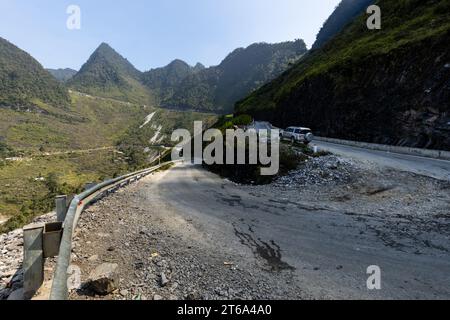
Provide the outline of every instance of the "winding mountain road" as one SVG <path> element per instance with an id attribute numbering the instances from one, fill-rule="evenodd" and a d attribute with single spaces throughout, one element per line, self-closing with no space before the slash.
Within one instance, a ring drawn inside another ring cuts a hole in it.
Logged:
<path id="1" fill-rule="evenodd" d="M 345 209 L 320 200 L 304 199 L 295 193 L 284 194 L 282 189 L 254 189 L 235 184 L 205 170 L 200 166 L 181 163 L 170 170 L 158 173 L 106 200 L 99 208 L 93 207 L 95 217 L 99 214 L 100 220 L 85 221 L 84 225 L 90 229 L 83 241 L 93 244 L 83 252 L 85 257 L 105 250 L 113 243 L 117 250 L 105 254 L 108 261 L 123 261 L 123 275 L 127 283 L 139 282 L 144 275 L 129 277 L 134 271 L 129 261 L 140 261 L 145 254 L 139 247 L 146 244 L 138 228 L 153 230 L 150 234 L 164 234 L 163 238 L 152 238 L 171 259 L 172 271 L 177 282 L 191 283 L 199 292 L 218 292 L 208 287 L 208 283 L 217 281 L 232 287 L 244 287 L 252 297 L 264 298 L 314 299 L 450 299 L 450 264 L 448 216 L 444 211 L 435 212 L 432 206 L 427 209 L 413 207 L 412 216 L 396 207 L 382 206 L 381 210 L 360 212 L 358 206 Z M 367 167 L 386 168 L 392 172 L 402 171 L 442 180 L 450 180 L 450 161 L 376 151 L 322 142 L 316 142 L 319 148 L 368 164 Z M 368 290 L 367 285 L 369 265 L 381 268 L 381 290 Z M 223 272 L 219 265 L 229 261 L 249 273 L 231 275 Z M 435 196 L 442 209 L 449 205 L 448 198 L 439 191 Z M 415 179 L 410 173 L 410 183 L 426 184 L 436 180 L 427 178 Z M 112 234 L 107 242 L 99 244 L 97 234 Z M 147 294 L 161 293 L 157 287 L 148 288 Z M 404 196 L 393 192 L 391 201 L 397 201 Z M 211 267 L 198 273 L 198 264 Z M 411 244 L 404 247 L 402 243 L 405 239 Z M 174 268 L 187 277 L 178 276 Z M 136 242 L 133 250 L 127 245 Z M 423 202 L 427 198 L 416 198 Z M 84 273 L 89 273 L 89 265 Z M 254 290 L 255 286 L 264 290 Z M 442 189 L 447 187 L 443 181 Z"/>
<path id="2" fill-rule="evenodd" d="M 447 249 L 437 248 L 423 244 L 419 253 L 401 250 L 380 238 L 380 230 L 396 221 L 388 216 L 385 220 L 375 215 L 361 215 L 356 212 L 342 212 L 318 203 L 306 203 L 300 198 L 295 201 L 285 199 L 282 194 L 248 192 L 246 188 L 225 180 L 197 166 L 187 165 L 178 165 L 172 169 L 147 178 L 102 203 L 102 207 L 91 210 L 98 219 L 97 226 L 87 220 L 83 223 L 91 229 L 83 240 L 92 242 L 91 249 L 85 247 L 83 255 L 96 254 L 111 245 L 111 240 L 103 245 L 94 232 L 107 233 L 105 226 L 110 224 L 115 246 L 138 241 L 140 227 L 164 229 L 155 233 L 166 235 L 164 239 L 155 238 L 156 243 L 173 248 L 172 259 L 192 259 L 201 265 L 217 266 L 229 256 L 233 263 L 250 272 L 254 279 L 266 278 L 268 287 L 285 290 L 278 297 L 296 299 L 300 298 L 327 299 L 450 299 L 450 255 Z M 220 271 L 212 271 L 212 275 L 205 271 L 194 277 L 191 262 L 170 262 L 183 273 L 188 271 L 188 283 L 200 282 L 199 287 L 218 280 L 233 286 Z M 139 245 L 131 251 L 129 247 L 106 253 L 108 261 L 120 261 L 124 264 L 138 260 L 143 253 Z M 367 268 L 373 265 L 381 267 L 382 290 L 367 290 Z M 124 212 L 130 205 L 133 209 L 129 216 L 136 220 L 129 220 Z M 124 271 L 123 278 L 129 276 L 134 271 Z M 274 298 L 274 294 L 259 297 Z M 189 245 L 190 251 L 185 251 L 184 247 Z M 143 281 L 130 279 L 126 282 Z M 421 234 L 427 235 L 424 229 Z"/>
<path id="3" fill-rule="evenodd" d="M 406 171 L 438 179 L 450 181 L 450 161 L 397 153 L 365 149 L 351 146 L 319 141 L 314 141 L 314 144 L 318 146 L 320 149 L 325 150 L 344 156 L 361 160 L 367 160 L 375 163 L 381 166 L 390 167 L 399 170 Z"/>

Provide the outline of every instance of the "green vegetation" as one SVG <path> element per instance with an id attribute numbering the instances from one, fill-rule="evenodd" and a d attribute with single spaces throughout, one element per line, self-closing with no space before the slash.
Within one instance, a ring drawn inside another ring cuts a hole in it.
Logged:
<path id="1" fill-rule="evenodd" d="M 55 196 L 62 194 L 75 194 L 81 192 L 86 182 L 99 182 L 128 172 L 129 168 L 123 156 L 114 150 L 106 150 L 80 154 L 70 154 L 54 156 L 40 156 L 20 161 L 8 162 L 0 168 L 0 212 L 11 219 L 0 228 L 0 233 L 7 232 L 28 223 L 36 216 L 50 212 L 54 207 Z"/>
<path id="2" fill-rule="evenodd" d="M 303 162 L 307 161 L 311 155 L 312 157 L 312 152 L 305 147 L 300 154 L 289 145 L 287 144 L 280 144 L 280 169 L 277 175 L 269 176 L 262 176 L 260 171 L 262 167 L 260 164 L 254 165 L 247 164 L 243 165 L 234 164 L 232 165 L 228 164 L 220 165 L 217 164 L 209 165 L 204 164 L 204 167 L 213 172 L 236 183 L 255 185 L 260 185 L 269 184 L 279 177 L 287 174 L 298 167 Z M 246 148 L 247 158 L 249 153 L 247 144 Z M 321 154 L 316 156 L 323 156 Z"/>
<path id="3" fill-rule="evenodd" d="M 9 109 L 0 109 L 0 153 L 0 216 L 10 217 L 9 221 L 0 228 L 1 233 L 24 225 L 37 215 L 49 212 L 54 207 L 54 195 L 78 193 L 84 184 L 91 181 L 99 182 L 147 166 L 161 148 L 150 146 L 162 144 L 170 145 L 170 135 L 174 128 L 193 128 L 193 120 L 202 120 L 207 125 L 215 122 L 216 116 L 209 114 L 200 114 L 193 112 L 179 112 L 147 107 L 105 98 L 93 97 L 71 92 L 71 105 L 64 110 L 39 102 L 39 112 L 22 112 Z M 147 115 L 156 112 L 152 122 L 141 128 Z M 150 142 L 161 125 L 161 129 L 157 141 Z M 2 159 L 14 156 L 21 156 L 15 161 L 6 161 Z M 147 153 L 143 153 L 146 146 L 151 150 Z M 90 150 L 104 147 L 112 147 L 108 149 Z"/>
<path id="4" fill-rule="evenodd" d="M 0 215 L 10 217 L 9 221 L 0 228 L 1 233 L 24 225 L 37 215 L 49 212 L 54 207 L 54 195 L 78 193 L 86 182 L 103 180 L 131 170 L 124 156 L 111 149 L 81 152 L 75 151 L 113 146 L 119 137 L 132 125 L 141 121 L 145 114 L 143 107 L 110 100 L 85 96 L 73 93 L 71 105 L 64 110 L 39 102 L 39 112 L 23 112 L 0 108 L 0 137 L 4 137 L 0 145 L 0 159 L 15 156 L 22 157 L 14 161 L 0 160 Z M 61 154 L 52 154 L 56 152 L 65 152 Z"/>
<path id="5" fill-rule="evenodd" d="M 71 79 L 77 72 L 78 71 L 68 68 L 64 69 L 46 69 L 55 79 L 63 83 L 64 83 Z"/>
<path id="6" fill-rule="evenodd" d="M 11 107 L 32 107 L 35 105 L 34 101 L 36 100 L 56 106 L 61 107 L 66 107 L 69 103 L 69 99 L 66 88 L 61 85 L 34 59 L 28 54 L 2 38 L 0 38 L 0 107 L 4 106 Z"/>
<path id="7" fill-rule="evenodd" d="M 252 165 L 247 164 L 241 165 L 235 164 L 231 165 L 227 164 L 223 164 L 204 165 L 208 170 L 237 183 L 259 185 L 271 183 L 275 179 L 297 168 L 302 161 L 306 161 L 309 157 L 314 156 L 313 152 L 306 146 L 296 146 L 294 150 L 291 145 L 282 143 L 280 145 L 280 169 L 278 174 L 274 176 L 263 176 L 260 174 L 261 166 L 260 164 Z M 221 116 L 213 126 L 223 132 L 236 126 L 246 126 L 252 123 L 253 119 L 251 116 L 243 114 L 244 115 L 235 116 L 231 115 Z M 246 143 L 246 157 L 248 160 L 249 152 L 249 146 L 247 141 Z M 224 141 L 224 150 L 226 150 L 226 141 Z M 237 146 L 235 146 L 235 157 L 237 153 Z M 207 143 L 204 143 L 202 148 L 206 148 Z M 226 154 L 224 154 L 224 163 L 226 162 Z M 297 154 L 299 150 L 301 155 Z"/>
<path id="8" fill-rule="evenodd" d="M 236 107 L 238 112 L 245 112 L 249 109 L 262 108 L 275 108 L 278 102 L 282 100 L 284 96 L 289 94 L 306 79 L 331 71 L 333 67 L 345 67 L 362 60 L 369 60 L 380 54 L 385 55 L 398 48 L 419 42 L 429 37 L 437 37 L 445 34 L 450 28 L 449 11 L 445 9 L 450 6 L 449 0 L 436 1 L 406 0 L 399 1 L 389 0 L 380 0 L 378 4 L 383 8 L 383 30 L 372 32 L 368 31 L 365 22 L 366 15 L 359 18 L 325 46 L 321 50 L 317 50 L 300 61 L 283 75 L 250 95 L 245 99 L 237 103 Z"/>
<path id="9" fill-rule="evenodd" d="M 290 64 L 295 62 L 308 51 L 303 40 L 297 40 L 292 42 L 285 42 L 276 44 L 258 43 L 245 48 L 237 49 L 227 56 L 219 66 L 208 68 L 195 73 L 184 79 L 169 98 L 161 102 L 163 106 L 211 111 L 228 112 L 232 111 L 234 103 L 250 92 L 260 87 L 286 70 Z"/>
<path id="10" fill-rule="evenodd" d="M 183 61 L 179 60 L 175 60 L 166 66 L 161 68 L 153 69 L 142 74 L 142 80 L 145 86 L 152 92 L 159 97 L 159 101 L 165 101 L 170 98 L 181 84 L 183 80 L 189 76 L 197 73 L 204 69 L 204 65 L 198 64 L 193 68 Z"/>
<path id="11" fill-rule="evenodd" d="M 77 74 L 67 84 L 74 90 L 92 95 L 149 105 L 158 105 L 169 109 L 186 110 L 193 110 L 222 113 L 226 111 L 231 111 L 235 102 L 286 70 L 290 64 L 298 60 L 307 51 L 305 43 L 301 40 L 296 41 L 273 44 L 260 43 L 252 45 L 245 49 L 237 49 L 227 57 L 219 66 L 207 68 L 200 64 L 193 67 L 180 60 L 175 60 L 165 67 L 155 69 L 142 73 L 136 69 L 125 59 L 106 44 L 102 44 L 93 54 Z"/>
<path id="12" fill-rule="evenodd" d="M 186 129 L 192 132 L 194 121 L 202 121 L 206 129 L 212 126 L 217 120 L 217 116 L 213 114 L 201 113 L 188 111 L 184 112 L 154 108 L 146 108 L 148 114 L 153 114 L 152 120 L 148 123 L 144 125 L 144 116 L 138 124 L 133 125 L 117 139 L 117 146 L 126 156 L 130 165 L 134 168 L 139 168 L 148 161 L 148 159 L 153 157 L 163 150 L 163 146 L 168 147 L 174 146 L 174 142 L 171 141 L 171 136 L 174 129 Z"/>
<path id="13" fill-rule="evenodd" d="M 448 46 L 450 38 L 450 0 L 379 0 L 376 4 L 382 8 L 382 30 L 368 30 L 366 26 L 366 15 L 361 16 L 320 49 L 313 51 L 282 75 L 236 104 L 236 114 L 246 113 L 262 120 L 267 120 L 281 127 L 300 125 L 311 127 L 317 134 L 344 139 L 354 139 L 374 142 L 443 149 L 450 148 L 450 138 L 440 128 L 446 124 L 445 115 L 450 108 L 448 91 L 439 77 L 446 77 L 444 65 L 450 61 Z"/>
<path id="14" fill-rule="evenodd" d="M 12 148 L 11 148 L 4 142 L 0 140 L 0 159 L 2 159 L 15 156 L 15 153 Z"/>
<path id="15" fill-rule="evenodd" d="M 91 56 L 74 77 L 68 81 L 68 86 L 78 91 L 95 96 L 116 99 L 132 103 L 149 104 L 153 104 L 154 100 L 151 94 L 144 86 L 141 82 L 141 72 L 134 68 L 132 64 L 104 42 Z"/>
<path id="16" fill-rule="evenodd" d="M 129 126 L 142 121 L 146 114 L 145 109 L 140 106 L 111 100 L 98 98 L 72 93 L 72 104 L 64 110 L 40 103 L 39 108 L 44 112 L 21 112 L 8 109 L 0 109 L 0 137 L 4 137 L 4 142 L 19 153 L 26 155 L 32 155 L 36 153 L 43 147 L 46 152 L 50 152 L 96 148 L 107 146 L 113 146 L 119 137 L 127 130 Z"/>
<path id="17" fill-rule="evenodd" d="M 253 122 L 253 118 L 252 117 L 248 115 L 242 114 L 243 115 L 236 116 L 236 117 L 232 115 L 226 115 L 219 117 L 218 121 L 214 124 L 214 127 L 219 129 L 224 132 L 227 129 L 231 129 L 235 127 L 236 126 L 244 126 L 249 125 Z"/>

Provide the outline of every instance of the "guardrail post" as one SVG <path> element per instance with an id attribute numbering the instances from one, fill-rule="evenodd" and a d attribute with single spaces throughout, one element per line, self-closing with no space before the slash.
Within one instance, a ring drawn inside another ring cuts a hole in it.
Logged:
<path id="1" fill-rule="evenodd" d="M 43 240 L 43 236 L 45 225 L 41 223 L 42 224 L 31 224 L 23 228 L 24 248 L 24 257 L 23 261 L 24 279 L 24 299 L 31 299 L 44 282 L 44 263 Z"/>
<path id="2" fill-rule="evenodd" d="M 66 195 L 60 195 L 62 196 L 57 196 L 55 200 L 56 208 L 57 223 L 58 222 L 62 222 L 65 220 L 67 212 L 67 201 L 68 199 Z"/>
<path id="3" fill-rule="evenodd" d="M 43 250 L 44 258 L 49 258 L 53 257 L 58 256 L 63 230 L 63 222 L 57 222 L 55 223 L 49 223 L 45 224 L 45 227 L 43 235 Z"/>

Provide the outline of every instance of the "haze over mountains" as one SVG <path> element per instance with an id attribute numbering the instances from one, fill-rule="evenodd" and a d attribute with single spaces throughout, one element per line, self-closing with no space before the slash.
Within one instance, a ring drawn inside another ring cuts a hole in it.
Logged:
<path id="1" fill-rule="evenodd" d="M 63 69 L 46 69 L 49 73 L 53 75 L 57 80 L 64 83 L 71 79 L 78 71 L 75 70 L 70 68 L 67 68 Z"/>

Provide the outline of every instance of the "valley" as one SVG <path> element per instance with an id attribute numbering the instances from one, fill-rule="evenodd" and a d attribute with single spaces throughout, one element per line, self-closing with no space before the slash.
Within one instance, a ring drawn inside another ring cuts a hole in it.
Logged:
<path id="1" fill-rule="evenodd" d="M 39 104 L 38 111 L 22 112 L 0 107 L 0 117 L 4 120 L 0 124 L 0 136 L 4 137 L 3 142 L 12 149 L 12 153 L 0 160 L 0 211 L 3 221 L 0 231 L 7 231 L 24 225 L 33 217 L 53 210 L 54 198 L 58 193 L 69 194 L 76 193 L 83 189 L 84 184 L 90 182 L 99 182 L 137 169 L 147 164 L 147 159 L 153 159 L 158 149 L 153 150 L 151 144 L 170 144 L 170 132 L 177 126 L 189 128 L 194 119 L 210 123 L 215 121 L 216 115 L 191 112 L 179 112 L 133 104 L 121 101 L 91 96 L 71 91 L 71 105 L 65 111 L 45 104 Z M 153 121 L 144 127 L 140 127 L 149 113 L 155 114 Z M 158 141 L 150 141 L 158 131 L 160 135 Z M 16 156 L 16 161 L 4 160 Z"/>

